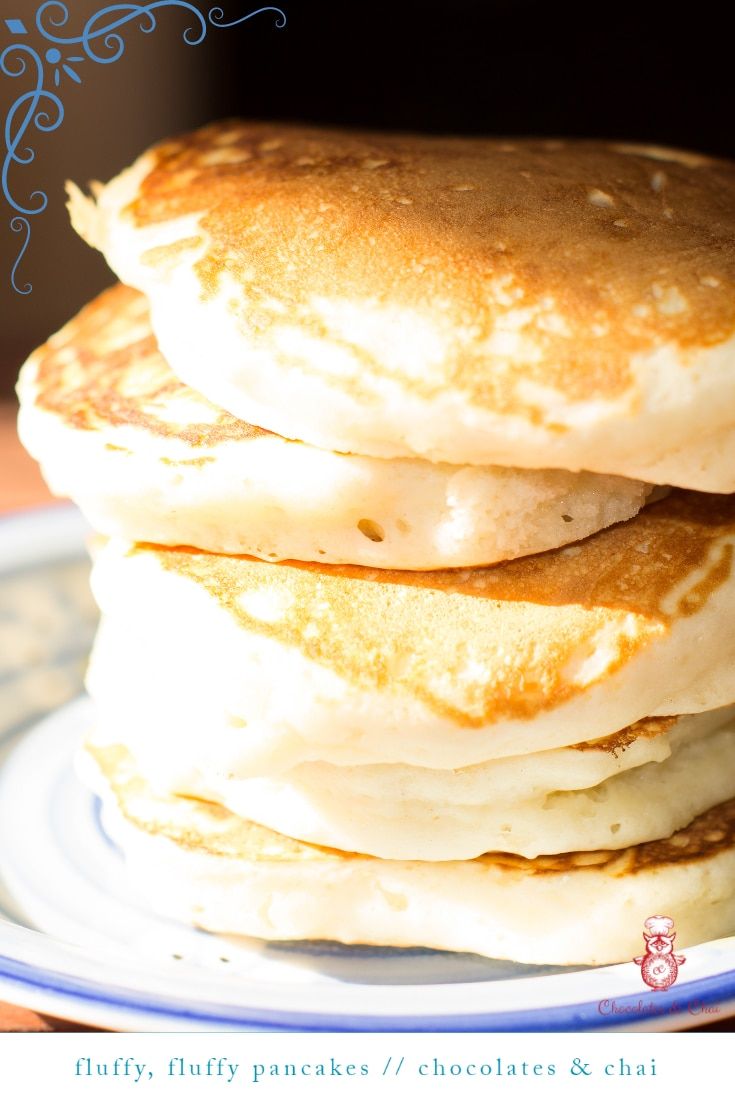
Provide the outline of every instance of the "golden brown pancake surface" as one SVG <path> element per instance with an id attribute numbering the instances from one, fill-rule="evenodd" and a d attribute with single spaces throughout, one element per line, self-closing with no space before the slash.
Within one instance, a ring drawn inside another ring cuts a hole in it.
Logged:
<path id="1" fill-rule="evenodd" d="M 535 400 L 522 398 L 517 381 L 555 388 L 574 401 L 619 395 L 631 386 L 631 357 L 666 343 L 699 348 L 725 340 L 735 332 L 735 165 L 703 156 L 612 143 L 483 139 L 359 133 L 227 121 L 154 147 L 149 169 L 125 214 L 139 228 L 191 214 L 201 214 L 199 235 L 152 249 L 143 259 L 154 268 L 179 263 L 183 252 L 205 248 L 195 267 L 204 297 L 216 292 L 224 275 L 241 285 L 244 297 L 229 304 L 242 326 L 262 340 L 287 312 L 315 337 L 323 336 L 311 303 L 337 295 L 347 302 L 390 303 L 397 311 L 427 303 L 459 331 L 471 329 L 477 356 L 462 354 L 412 378 L 401 375 L 402 385 L 428 398 L 449 387 L 465 392 L 476 405 L 534 418 Z M 502 318 L 521 323 L 535 350 L 532 358 L 501 356 L 493 343 Z M 362 347 L 363 370 L 376 378 L 392 372 Z M 340 373 L 331 383 L 361 393 L 360 380 Z"/>
<path id="2" fill-rule="evenodd" d="M 639 739 L 655 739 L 665 736 L 677 722 L 680 717 L 674 716 L 658 716 L 644 718 L 605 738 L 583 742 L 572 745 L 570 749 L 581 752 L 592 751 L 603 751 L 615 757 L 620 753 L 625 751 L 632 743 Z"/>
<path id="3" fill-rule="evenodd" d="M 264 434 L 266 430 L 250 425 L 217 408 L 176 378 L 161 356 L 150 328 L 148 305 L 144 296 L 119 283 L 103 292 L 37 352 L 36 399 L 38 406 L 58 416 L 71 426 L 87 430 L 134 426 L 156 435 L 183 440 L 194 448 L 211 446 L 230 440 L 241 440 Z M 172 419 L 170 412 L 177 402 L 195 403 L 212 417 L 205 421 L 184 421 Z"/>
<path id="4" fill-rule="evenodd" d="M 461 571 L 408 572 L 294 562 L 269 565 L 247 557 L 201 554 L 190 548 L 133 547 L 128 555 L 151 554 L 161 568 L 201 585 L 245 630 L 299 649 L 303 655 L 362 688 L 408 692 L 438 714 L 448 716 L 460 726 L 481 726 L 501 718 L 530 718 L 586 691 L 597 678 L 608 678 L 659 637 L 665 637 L 679 620 L 695 615 L 731 576 L 735 527 L 735 497 L 676 492 L 628 521 L 566 548 L 490 568 Z M 574 670 L 599 649 L 603 639 L 604 660 L 597 671 L 581 676 Z M 252 601 L 262 594 L 278 613 L 263 615 Z"/>

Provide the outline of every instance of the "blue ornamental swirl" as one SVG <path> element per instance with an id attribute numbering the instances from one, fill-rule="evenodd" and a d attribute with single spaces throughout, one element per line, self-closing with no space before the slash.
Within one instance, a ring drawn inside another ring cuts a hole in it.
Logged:
<path id="1" fill-rule="evenodd" d="M 125 53 L 126 43 L 121 30 L 131 24 L 144 33 L 151 33 L 157 28 L 157 15 L 162 9 L 175 8 L 189 15 L 189 24 L 181 35 L 186 45 L 197 46 L 205 40 L 209 27 L 232 28 L 268 12 L 274 16 L 274 26 L 279 29 L 286 26 L 286 14 L 276 6 L 265 6 L 228 20 L 222 7 L 213 7 L 204 15 L 200 8 L 186 0 L 154 0 L 148 4 L 120 3 L 109 5 L 90 17 L 78 33 L 68 31 L 69 9 L 61 0 L 46 0 L 36 9 L 35 29 L 49 45 L 42 54 L 24 41 L 14 41 L 0 52 L 0 72 L 10 78 L 25 78 L 33 85 L 15 100 L 7 114 L 4 128 L 5 152 L 0 179 L 3 195 L 11 210 L 10 227 L 13 232 L 22 235 L 21 245 L 10 272 L 10 284 L 17 293 L 25 295 L 33 291 L 30 283 L 19 286 L 16 279 L 20 263 L 28 247 L 31 234 L 30 218 L 43 212 L 49 203 L 47 193 L 37 188 L 23 195 L 11 182 L 11 172 L 17 166 L 29 166 L 35 159 L 35 151 L 29 143 L 29 134 L 34 130 L 47 133 L 59 129 L 64 119 L 64 105 L 59 95 L 49 85 L 59 88 L 63 78 L 82 84 L 77 66 L 86 61 L 111 65 Z M 24 36 L 29 32 L 21 19 L 6 19 L 5 24 L 14 36 Z"/>

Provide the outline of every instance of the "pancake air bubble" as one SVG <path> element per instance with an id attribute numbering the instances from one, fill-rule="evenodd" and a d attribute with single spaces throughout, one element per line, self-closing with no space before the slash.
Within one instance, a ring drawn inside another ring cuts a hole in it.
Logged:
<path id="1" fill-rule="evenodd" d="M 361 519 L 357 525 L 360 532 L 373 542 L 382 542 L 384 538 L 384 529 L 376 522 L 370 519 Z"/>

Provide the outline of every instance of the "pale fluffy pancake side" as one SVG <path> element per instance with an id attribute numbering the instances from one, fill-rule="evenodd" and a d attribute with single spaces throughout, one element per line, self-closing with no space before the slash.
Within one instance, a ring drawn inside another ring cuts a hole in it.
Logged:
<path id="1" fill-rule="evenodd" d="M 678 151 L 595 142 L 479 139 L 360 133 L 273 124 L 225 122 L 156 146 L 89 200 L 72 188 L 71 213 L 78 232 L 103 251 L 118 277 L 148 294 L 160 347 L 177 375 L 235 415 L 290 437 L 335 450 L 392 457 L 416 455 L 443 462 L 591 470 L 716 492 L 735 492 L 735 168 L 732 163 Z"/>
<path id="2" fill-rule="evenodd" d="M 333 791 L 349 800 L 382 800 L 390 806 L 405 800 L 425 805 L 474 807 L 487 804 L 508 805 L 541 797 L 552 791 L 570 791 L 594 787 L 621 773 L 654 762 L 665 762 L 678 746 L 722 726 L 735 712 L 731 707 L 691 716 L 649 717 L 603 739 L 528 754 L 499 758 L 458 769 L 431 769 L 397 763 L 372 765 L 335 765 L 325 761 L 310 761 L 271 775 L 303 792 Z M 143 773 L 156 788 L 176 794 L 192 794 L 221 803 L 247 818 L 259 818 L 235 806 L 237 787 L 252 779 L 248 769 L 241 773 L 243 736 L 239 740 L 230 732 L 209 731 L 206 740 L 184 739 L 174 723 L 155 728 L 141 709 L 137 722 L 110 730 L 99 722 L 88 736 L 93 745 L 123 744 L 135 759 Z"/>
<path id="3" fill-rule="evenodd" d="M 145 296 L 120 285 L 101 295 L 27 360 L 19 381 L 21 437 L 56 493 L 74 498 L 97 531 L 131 540 L 193 545 L 207 550 L 249 554 L 275 560 L 287 558 L 410 569 L 428 569 L 496 562 L 566 544 L 635 514 L 648 498 L 648 485 L 614 476 L 438 464 L 416 459 L 376 459 L 321 450 L 260 430 L 215 407 L 176 378 L 159 353 L 151 331 Z"/>
<path id="4" fill-rule="evenodd" d="M 458 768 L 494 758 L 561 746 L 609 735 L 644 717 L 706 711 L 735 702 L 734 570 L 735 498 L 677 492 L 632 519 L 569 547 L 489 568 L 466 571 L 403 572 L 309 563 L 270 564 L 245 557 L 214 555 L 188 549 L 108 543 L 97 558 L 91 583 L 103 615 L 88 682 L 107 728 L 147 717 L 155 729 L 171 722 L 183 740 L 229 736 L 242 753 L 241 767 L 259 776 L 307 759 L 346 764 L 393 762 L 439 768 Z"/>
<path id="5" fill-rule="evenodd" d="M 572 775 L 555 785 L 554 758 L 605 757 L 605 750 L 550 751 L 473 768 L 473 772 L 491 778 L 485 798 L 466 803 L 454 790 L 455 773 L 386 766 L 363 767 L 387 780 L 384 787 L 367 794 L 359 790 L 361 768 L 331 767 L 312 762 L 280 775 L 244 779 L 221 763 L 214 764 L 207 738 L 190 760 L 185 745 L 182 752 L 174 729 L 163 733 L 149 728 L 144 721 L 124 743 L 152 787 L 163 794 L 199 798 L 224 806 L 237 815 L 302 841 L 394 860 L 450 861 L 470 859 L 492 850 L 532 857 L 578 850 L 619 849 L 668 836 L 711 807 L 735 796 L 735 725 L 732 720 L 716 729 L 718 712 L 691 718 L 703 728 L 701 736 L 683 729 L 666 760 L 622 769 L 598 784 L 576 784 Z M 411 781 L 419 789 L 428 771 L 436 794 L 429 799 L 411 794 Z M 509 791 L 492 790 L 495 771 L 512 775 Z M 91 737 L 92 748 L 108 745 L 104 730 Z M 471 779 L 479 787 L 480 776 Z"/>
<path id="6" fill-rule="evenodd" d="M 137 772 L 133 759 L 119 746 L 87 756 L 86 774 L 104 799 L 106 826 L 124 851 L 133 877 L 159 913 L 217 932 L 273 939 L 330 939 L 347 943 L 432 947 L 533 963 L 564 964 L 603 964 L 630 959 L 640 952 L 643 923 L 652 913 L 675 916 L 679 949 L 735 931 L 735 801 L 719 805 L 670 839 L 615 852 L 578 853 L 528 860 L 492 854 L 464 862 L 413 862 L 387 861 L 303 844 L 239 818 L 214 803 L 156 796 Z"/>

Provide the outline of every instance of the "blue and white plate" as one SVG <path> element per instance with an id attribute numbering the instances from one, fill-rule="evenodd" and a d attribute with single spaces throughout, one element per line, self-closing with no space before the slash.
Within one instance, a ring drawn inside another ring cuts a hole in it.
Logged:
<path id="1" fill-rule="evenodd" d="M 331 943 L 272 943 L 216 937 L 151 915 L 127 879 L 124 863 L 100 825 L 97 802 L 78 782 L 73 767 L 75 747 L 90 718 L 90 704 L 82 695 L 82 674 L 97 618 L 88 589 L 83 523 L 72 509 L 62 507 L 0 519 L 0 998 L 97 1026 L 136 1030 L 289 1030 L 526 1031 L 616 1029 L 661 1031 L 706 1023 L 735 1011 L 735 938 L 688 948 L 680 981 L 667 992 L 650 992 L 634 964 L 594 969 L 533 968 L 458 954 L 339 946 Z"/>

